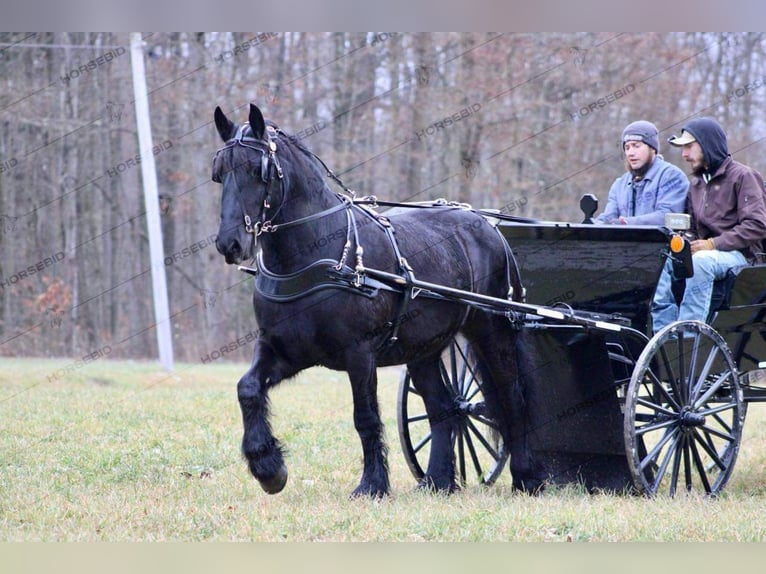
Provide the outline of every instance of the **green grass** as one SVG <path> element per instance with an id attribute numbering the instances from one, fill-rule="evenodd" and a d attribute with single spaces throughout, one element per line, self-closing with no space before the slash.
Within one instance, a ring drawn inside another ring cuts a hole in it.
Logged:
<path id="1" fill-rule="evenodd" d="M 759 405 L 750 405 L 740 457 L 727 490 L 717 501 L 695 496 L 674 499 L 586 494 L 576 486 L 549 490 L 538 498 L 512 492 L 507 471 L 492 488 L 471 487 L 449 497 L 416 491 L 398 442 L 395 407 L 398 369 L 381 369 L 379 396 L 386 425 L 393 495 L 383 500 L 348 499 L 361 473 L 361 450 L 353 427 L 350 389 L 344 374 L 314 368 L 271 392 L 274 432 L 288 447 L 289 482 L 282 494 L 266 496 L 248 472 L 239 452 L 241 426 L 235 383 L 247 367 L 240 364 L 180 365 L 169 375 L 152 363 L 98 361 L 54 378 L 50 376 L 71 362 L 31 359 L 1 359 L 0 364 L 0 541 L 579 541 L 766 541 L 766 421 Z"/>

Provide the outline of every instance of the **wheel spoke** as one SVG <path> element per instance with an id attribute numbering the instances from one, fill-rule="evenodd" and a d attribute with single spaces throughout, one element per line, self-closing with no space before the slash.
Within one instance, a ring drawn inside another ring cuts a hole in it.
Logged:
<path id="1" fill-rule="evenodd" d="M 451 379 L 450 374 L 452 369 L 447 367 L 442 359 L 440 359 L 439 363 L 442 382 L 448 393 L 451 398 L 458 396 L 458 392 L 455 387 L 454 379 Z"/>
<path id="2" fill-rule="evenodd" d="M 456 342 L 452 344 L 458 353 L 450 356 L 453 363 L 453 369 L 457 369 L 457 363 L 460 362 L 460 373 L 454 372 L 456 388 L 463 397 L 474 381 L 477 379 L 476 374 L 470 360 L 466 345 L 465 349 Z M 466 375 L 470 372 L 470 376 L 466 381 Z"/>
<path id="3" fill-rule="evenodd" d="M 469 415 L 471 419 L 476 421 L 489 427 L 499 432 L 499 424 L 492 420 L 480 415 L 473 414 Z"/>
<path id="4" fill-rule="evenodd" d="M 412 416 L 407 418 L 407 422 L 409 423 L 418 422 L 425 420 L 427 420 L 428 416 L 426 412 L 424 414 Z"/>
<path id="5" fill-rule="evenodd" d="M 674 428 L 666 432 L 660 440 L 648 454 L 641 460 L 640 469 L 643 472 L 648 464 L 653 463 L 667 442 L 678 433 L 678 428 Z"/>
<path id="6" fill-rule="evenodd" d="M 460 392 L 458 385 L 459 378 L 457 369 L 458 369 L 457 353 L 460 349 L 457 342 L 453 342 L 449 347 L 449 351 L 451 372 L 451 376 L 449 379 L 452 388 L 456 394 Z"/>
<path id="7" fill-rule="evenodd" d="M 690 364 L 689 362 L 688 377 L 687 394 L 686 401 L 690 405 L 694 390 L 697 386 L 692 383 L 696 380 L 695 374 L 699 357 L 701 342 L 699 334 L 697 334 L 694 339 L 692 346 Z"/>
<path id="8" fill-rule="evenodd" d="M 728 426 L 717 414 L 737 407 L 737 403 L 725 403 L 713 408 L 707 409 L 701 409 L 694 411 L 702 415 L 707 416 L 709 415 L 714 417 L 720 424 Z"/>
<path id="9" fill-rule="evenodd" d="M 476 382 L 477 386 L 477 390 L 473 392 L 473 396 L 479 391 L 478 386 L 478 377 L 468 357 L 468 354 L 458 347 L 462 364 L 462 371 L 460 376 L 460 380 L 462 383 L 460 387 L 460 394 L 465 397 L 469 391 L 469 390 Z M 466 373 L 470 371 L 470 377 L 466 380 Z"/>
<path id="10" fill-rule="evenodd" d="M 715 449 L 707 442 L 702 439 L 696 431 L 694 433 L 694 437 L 696 440 L 709 456 L 718 468 L 720 468 L 722 471 L 726 469 L 726 465 L 721 459 Z"/>
<path id="11" fill-rule="evenodd" d="M 652 395 L 652 390 L 659 391 L 664 397 L 667 403 L 669 403 L 676 412 L 680 412 L 681 408 L 676 399 L 668 392 L 660 378 L 650 368 L 646 373 L 653 380 L 651 388 L 648 387 L 649 383 L 647 382 L 643 383 L 645 389 L 648 394 Z"/>
<path id="12" fill-rule="evenodd" d="M 711 486 L 707 476 L 707 472 L 703 464 L 698 450 L 696 446 L 696 441 L 690 441 L 689 446 L 691 450 L 695 466 L 706 493 L 712 492 Z M 721 465 L 722 470 L 724 470 L 726 466 Z M 691 484 L 689 484 L 689 490 L 691 490 Z M 705 445 L 700 443 L 704 449 Z"/>
<path id="13" fill-rule="evenodd" d="M 417 442 L 419 443 L 413 447 L 413 452 L 416 453 L 420 451 L 431 439 L 432 437 L 432 433 L 428 432 L 421 441 Z"/>
<path id="14" fill-rule="evenodd" d="M 720 375 L 716 380 L 705 393 L 694 402 L 694 407 L 697 408 L 701 405 L 705 404 L 716 391 L 721 388 L 727 380 L 731 375 L 731 373 L 727 371 Z"/>
<path id="15" fill-rule="evenodd" d="M 680 434 L 674 445 L 669 450 L 666 457 L 664 466 L 666 466 L 672 455 L 673 459 L 673 467 L 671 473 L 671 477 L 669 489 L 669 496 L 674 497 L 678 481 L 682 451 L 678 442 L 683 442 L 683 436 Z M 662 472 L 658 474 L 658 480 L 655 484 L 655 491 L 659 490 L 659 483 L 664 475 L 664 467 Z"/>
<path id="16" fill-rule="evenodd" d="M 718 412 L 713 412 L 711 416 L 719 425 L 724 428 L 726 432 L 731 433 L 733 432 L 733 426 L 731 426 L 719 416 Z M 726 405 L 719 408 L 721 409 L 732 409 L 736 407 L 736 405 Z M 699 411 L 703 414 L 707 415 L 707 413 L 703 411 Z"/>
<path id="17" fill-rule="evenodd" d="M 688 404 L 689 390 L 689 386 L 686 381 L 687 374 L 685 371 L 686 364 L 685 357 L 685 336 L 680 336 L 677 340 L 678 357 L 677 360 L 679 376 L 677 382 L 677 390 L 679 401 L 683 404 Z"/>
<path id="18" fill-rule="evenodd" d="M 481 388 L 477 385 L 475 389 L 469 394 L 468 395 L 464 394 L 463 395 L 465 398 L 466 402 L 471 402 L 473 398 L 477 396 L 481 391 Z"/>
<path id="19" fill-rule="evenodd" d="M 641 397 L 638 397 L 636 402 L 640 405 L 644 406 L 653 410 L 659 413 L 664 414 L 668 416 L 676 416 L 678 411 L 672 411 L 668 409 L 663 406 L 649 401 Z"/>
<path id="20" fill-rule="evenodd" d="M 657 470 L 654 482 L 652 486 L 652 492 L 656 492 L 658 489 L 666 472 L 668 464 L 672 456 L 676 450 L 679 438 L 679 433 L 677 429 L 673 429 L 670 433 L 667 433 L 665 438 L 668 440 L 662 440 L 662 444 L 666 444 L 669 440 L 673 439 L 673 443 L 665 454 L 663 459 Z M 659 449 L 655 448 L 642 462 L 642 473 L 649 462 L 653 462 L 655 457 L 658 455 L 661 449 L 661 444 Z"/>
<path id="21" fill-rule="evenodd" d="M 677 420 L 673 419 L 669 419 L 661 421 L 652 424 L 647 424 L 640 427 L 636 427 L 635 431 L 637 435 L 642 435 L 646 433 L 673 426 L 677 424 Z"/>
<path id="22" fill-rule="evenodd" d="M 457 458 L 459 466 L 459 475 L 461 479 L 461 483 L 464 484 L 466 483 L 466 474 L 465 455 L 464 438 L 468 438 L 464 436 L 464 432 L 462 428 L 458 428 L 456 433 L 457 435 Z"/>
<path id="23" fill-rule="evenodd" d="M 466 442 L 474 467 L 478 478 L 483 481 L 483 476 L 484 474 L 472 439 L 469 432 L 466 430 L 465 434 Z"/>
<path id="24" fill-rule="evenodd" d="M 670 360 L 667 355 L 667 351 L 664 346 L 660 348 L 660 352 L 662 360 L 662 363 L 665 367 L 665 372 L 667 375 L 667 381 L 670 386 L 674 397 L 673 402 L 676 406 L 681 405 L 682 397 L 679 393 L 677 382 Z M 670 398 L 672 396 L 666 392 L 662 383 L 658 381 L 663 392 Z"/>
<path id="25" fill-rule="evenodd" d="M 466 419 L 466 424 L 467 428 L 469 428 L 484 447 L 492 456 L 496 461 L 499 457 L 499 454 L 495 449 L 486 439 L 477 427 L 473 423 L 470 419 Z"/>
<path id="26" fill-rule="evenodd" d="M 707 433 L 716 436 L 726 441 L 731 442 L 735 441 L 736 437 L 733 435 L 708 426 L 709 425 L 705 425 L 701 428 Z"/>
<path id="27" fill-rule="evenodd" d="M 688 436 L 684 435 L 683 440 L 683 461 L 684 465 L 685 485 L 687 491 L 691 491 L 692 487 L 692 479 L 690 453 L 690 445 L 688 440 Z"/>
<path id="28" fill-rule="evenodd" d="M 708 377 L 711 371 L 719 351 L 718 347 L 713 347 L 709 353 L 702 369 L 700 373 L 689 402 L 691 404 L 699 402 L 699 393 Z"/>

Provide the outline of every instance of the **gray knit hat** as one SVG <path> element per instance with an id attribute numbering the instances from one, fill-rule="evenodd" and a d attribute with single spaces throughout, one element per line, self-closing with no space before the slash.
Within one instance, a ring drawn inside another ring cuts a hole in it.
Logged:
<path id="1" fill-rule="evenodd" d="M 622 136 L 622 146 L 628 141 L 641 141 L 654 149 L 659 154 L 659 133 L 657 128 L 652 122 L 641 120 L 629 124 L 624 130 Z"/>

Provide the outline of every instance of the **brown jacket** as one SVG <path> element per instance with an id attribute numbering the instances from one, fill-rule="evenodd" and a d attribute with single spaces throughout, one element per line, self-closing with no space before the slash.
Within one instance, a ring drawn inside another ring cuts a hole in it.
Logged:
<path id="1" fill-rule="evenodd" d="M 691 229 L 700 239 L 713 238 L 716 249 L 724 251 L 740 250 L 750 263 L 764 261 L 763 251 L 766 246 L 766 191 L 763 178 L 757 171 L 734 160 L 729 156 L 724 160 L 707 184 L 698 176 L 691 177 L 687 200 L 687 211 L 691 216 Z"/>

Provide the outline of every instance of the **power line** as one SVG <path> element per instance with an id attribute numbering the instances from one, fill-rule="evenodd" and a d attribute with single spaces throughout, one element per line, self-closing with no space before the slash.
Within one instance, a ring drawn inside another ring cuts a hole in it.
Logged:
<path id="1" fill-rule="evenodd" d="M 99 49 L 128 48 L 126 44 L 120 45 L 79 45 L 69 44 L 65 45 L 59 44 L 30 44 L 8 43 L 0 43 L 0 47 L 4 49 L 11 48 L 25 47 L 36 48 L 59 48 L 82 49 Z"/>
<path id="2" fill-rule="evenodd" d="M 129 48 L 128 44 L 115 45 L 99 44 L 84 45 L 80 44 L 53 44 L 31 43 L 24 43 L 24 41 L 38 34 L 32 33 L 16 42 L 0 42 L 0 49 L 3 50 L 20 47 L 23 48 L 59 48 L 82 49 L 100 49 Z M 142 40 L 146 40 L 155 34 L 152 32 L 142 37 Z"/>

